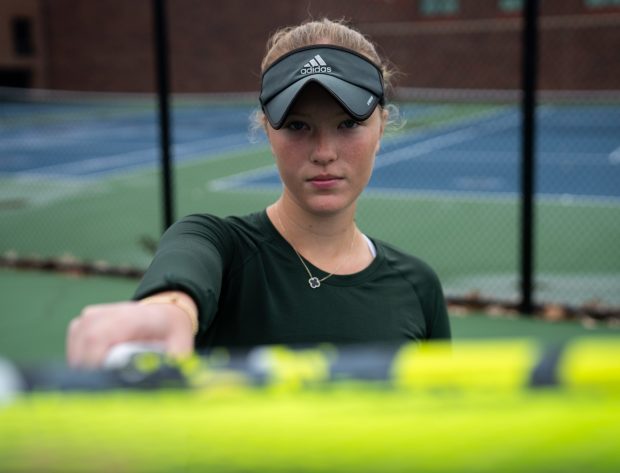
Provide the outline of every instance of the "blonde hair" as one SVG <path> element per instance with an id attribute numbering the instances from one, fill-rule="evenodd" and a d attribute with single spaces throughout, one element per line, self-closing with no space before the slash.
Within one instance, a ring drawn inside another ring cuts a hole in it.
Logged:
<path id="1" fill-rule="evenodd" d="M 346 48 L 354 51 L 366 57 L 376 64 L 382 70 L 386 92 L 391 92 L 392 86 L 393 68 L 378 53 L 375 45 L 360 32 L 345 24 L 342 20 L 336 21 L 325 18 L 319 20 L 311 20 L 296 26 L 285 27 L 275 32 L 269 39 L 267 43 L 266 52 L 261 64 L 261 72 L 263 72 L 280 57 L 295 49 L 318 44 L 329 44 Z"/>

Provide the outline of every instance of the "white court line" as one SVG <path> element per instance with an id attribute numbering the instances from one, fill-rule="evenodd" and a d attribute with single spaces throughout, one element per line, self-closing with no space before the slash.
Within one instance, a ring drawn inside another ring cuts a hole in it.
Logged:
<path id="1" fill-rule="evenodd" d="M 448 148 L 456 144 L 474 140 L 481 137 L 493 134 L 500 131 L 520 126 L 520 114 L 517 112 L 510 112 L 509 114 L 496 118 L 485 117 L 478 122 L 463 128 L 424 140 L 415 142 L 392 151 L 388 151 L 377 156 L 377 160 L 375 165 L 375 169 L 391 165 L 399 162 L 411 160 L 438 150 Z M 549 115 L 552 111 L 541 111 L 540 115 Z"/>
<path id="2" fill-rule="evenodd" d="M 58 175 L 71 174 L 75 175 L 79 171 L 86 169 L 96 170 L 106 166 L 119 166 L 139 160 L 142 162 L 153 159 L 154 153 L 158 152 L 155 147 L 148 150 L 139 150 L 131 152 L 114 155 L 110 155 L 67 163 L 62 163 L 32 168 L 24 173 L 20 172 L 16 174 L 38 175 L 39 174 L 53 174 Z"/>
<path id="3" fill-rule="evenodd" d="M 35 175 L 39 174 L 60 175 L 68 174 L 73 175 L 80 175 L 86 173 L 85 177 L 92 174 L 102 174 L 102 170 L 111 173 L 119 173 L 131 168 L 141 165 L 155 164 L 159 154 L 158 146 L 129 152 L 110 155 L 67 163 L 63 163 L 44 166 L 29 169 L 26 173 L 17 173 L 22 174 Z M 242 142 L 243 137 L 247 140 L 247 133 L 238 133 L 218 137 L 214 139 L 207 139 L 173 145 L 172 152 L 174 158 L 186 158 L 208 152 L 214 149 L 235 149 L 250 145 Z"/>
<path id="4" fill-rule="evenodd" d="M 517 192 L 482 192 L 439 190 L 427 190 L 401 189 L 378 187 L 372 187 L 365 190 L 364 195 L 370 197 L 407 200 L 420 199 L 437 201 L 474 202 L 484 202 L 516 204 L 520 202 L 521 195 Z M 556 194 L 536 193 L 536 200 L 537 204 L 547 204 L 577 207 L 610 207 L 617 208 L 620 204 L 620 197 L 614 197 L 591 195 L 576 195 Z"/>
<path id="5" fill-rule="evenodd" d="M 394 200 L 426 200 L 452 202 L 460 203 L 475 202 L 519 205 L 521 195 L 517 192 L 482 192 L 443 190 L 421 190 L 401 188 L 369 187 L 364 190 L 363 197 L 372 199 L 376 198 Z M 536 204 L 545 204 L 575 207 L 604 207 L 617 208 L 620 204 L 620 197 L 612 197 L 592 195 L 573 195 L 537 193 L 536 198 Z M 280 186 L 270 183 L 256 183 L 250 184 L 243 182 L 240 176 L 239 182 L 224 178 L 209 182 L 209 190 L 216 191 L 224 191 L 233 189 L 237 192 L 275 192 Z M 272 176 L 275 172 L 273 167 L 255 170 L 257 176 L 265 175 Z M 248 175 L 254 171 L 249 171 Z"/>
<path id="6" fill-rule="evenodd" d="M 277 174 L 277 169 L 274 163 L 270 165 L 238 173 L 233 175 L 213 180 L 208 182 L 208 189 L 214 191 L 225 191 L 231 189 L 236 189 L 250 187 L 247 181 L 258 179 L 265 177 L 271 177 Z M 262 184 L 253 186 L 272 189 L 276 187 L 272 184 Z"/>
<path id="7" fill-rule="evenodd" d="M 613 165 L 620 165 L 620 146 L 614 150 L 609 154 L 608 159 L 610 164 Z"/>
<path id="8" fill-rule="evenodd" d="M 471 150 L 467 151 L 455 150 L 442 150 L 439 155 L 430 156 L 426 159 L 419 159 L 418 162 L 432 162 L 445 164 L 458 163 L 487 164 L 485 163 L 499 164 L 497 163 L 515 165 L 520 163 L 521 151 L 520 147 L 515 147 L 514 151 L 485 151 Z M 607 167 L 609 164 L 604 153 L 591 153 L 549 152 L 537 151 L 538 165 L 563 165 L 595 167 Z"/>
<path id="9" fill-rule="evenodd" d="M 461 129 L 407 145 L 397 149 L 380 154 L 377 158 L 375 169 L 388 166 L 399 162 L 411 160 L 438 150 L 448 148 L 456 144 L 466 142 L 516 126 L 515 118 L 512 114 L 490 122 L 486 121 Z"/>
<path id="10" fill-rule="evenodd" d="M 31 206 L 39 207 L 48 205 L 58 200 L 77 195 L 84 192 L 88 192 L 91 196 L 93 192 L 105 192 L 106 186 L 98 182 L 93 185 L 92 180 L 70 176 L 54 176 L 54 180 L 47 179 L 47 176 L 37 175 L 27 175 L 21 174 L 18 176 L 0 174 L 0 178 L 6 178 L 8 182 L 3 182 L 0 188 L 0 200 L 23 199 Z"/>

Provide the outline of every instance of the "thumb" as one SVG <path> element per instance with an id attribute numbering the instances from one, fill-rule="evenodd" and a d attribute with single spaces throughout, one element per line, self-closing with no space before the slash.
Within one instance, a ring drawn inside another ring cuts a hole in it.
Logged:
<path id="1" fill-rule="evenodd" d="M 175 330 L 170 333 L 165 342 L 166 352 L 173 357 L 186 357 L 192 354 L 194 350 L 194 337 L 191 330 L 183 329 L 185 330 Z"/>

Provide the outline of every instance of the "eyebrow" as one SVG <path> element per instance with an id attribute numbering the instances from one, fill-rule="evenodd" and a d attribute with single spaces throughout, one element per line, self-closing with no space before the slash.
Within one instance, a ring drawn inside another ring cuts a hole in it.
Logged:
<path id="1" fill-rule="evenodd" d="M 313 116 L 313 114 L 307 113 L 303 113 L 294 111 L 290 111 L 287 118 L 293 116 L 304 118 L 311 117 Z M 353 119 L 347 112 L 343 111 L 340 112 L 335 114 L 334 113 L 333 117 L 339 117 L 337 118 L 345 117 Z"/>

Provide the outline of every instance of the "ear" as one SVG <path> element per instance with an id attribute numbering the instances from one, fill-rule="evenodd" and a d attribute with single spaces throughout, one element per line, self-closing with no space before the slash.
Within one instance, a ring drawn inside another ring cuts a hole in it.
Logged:
<path id="1" fill-rule="evenodd" d="M 389 111 L 385 108 L 381 108 L 381 124 L 380 135 L 382 138 L 385 130 L 386 123 L 388 122 L 389 116 Z"/>
<path id="2" fill-rule="evenodd" d="M 379 135 L 376 146 L 375 150 L 375 154 L 379 153 L 381 143 L 381 139 L 383 138 L 384 133 L 386 124 L 389 116 L 389 112 L 384 108 L 383 108 L 379 111 L 381 112 L 380 119 L 380 128 Z"/>
<path id="3" fill-rule="evenodd" d="M 265 117 L 263 115 L 263 128 L 268 141 L 270 146 L 272 156 L 275 160 L 276 158 L 273 146 L 272 139 L 272 135 L 274 131 L 274 130 L 269 123 Z"/>
<path id="4" fill-rule="evenodd" d="M 259 119 L 265 132 L 267 136 L 269 136 L 268 132 L 271 127 L 269 123 L 265 114 L 261 112 L 260 118 Z"/>

